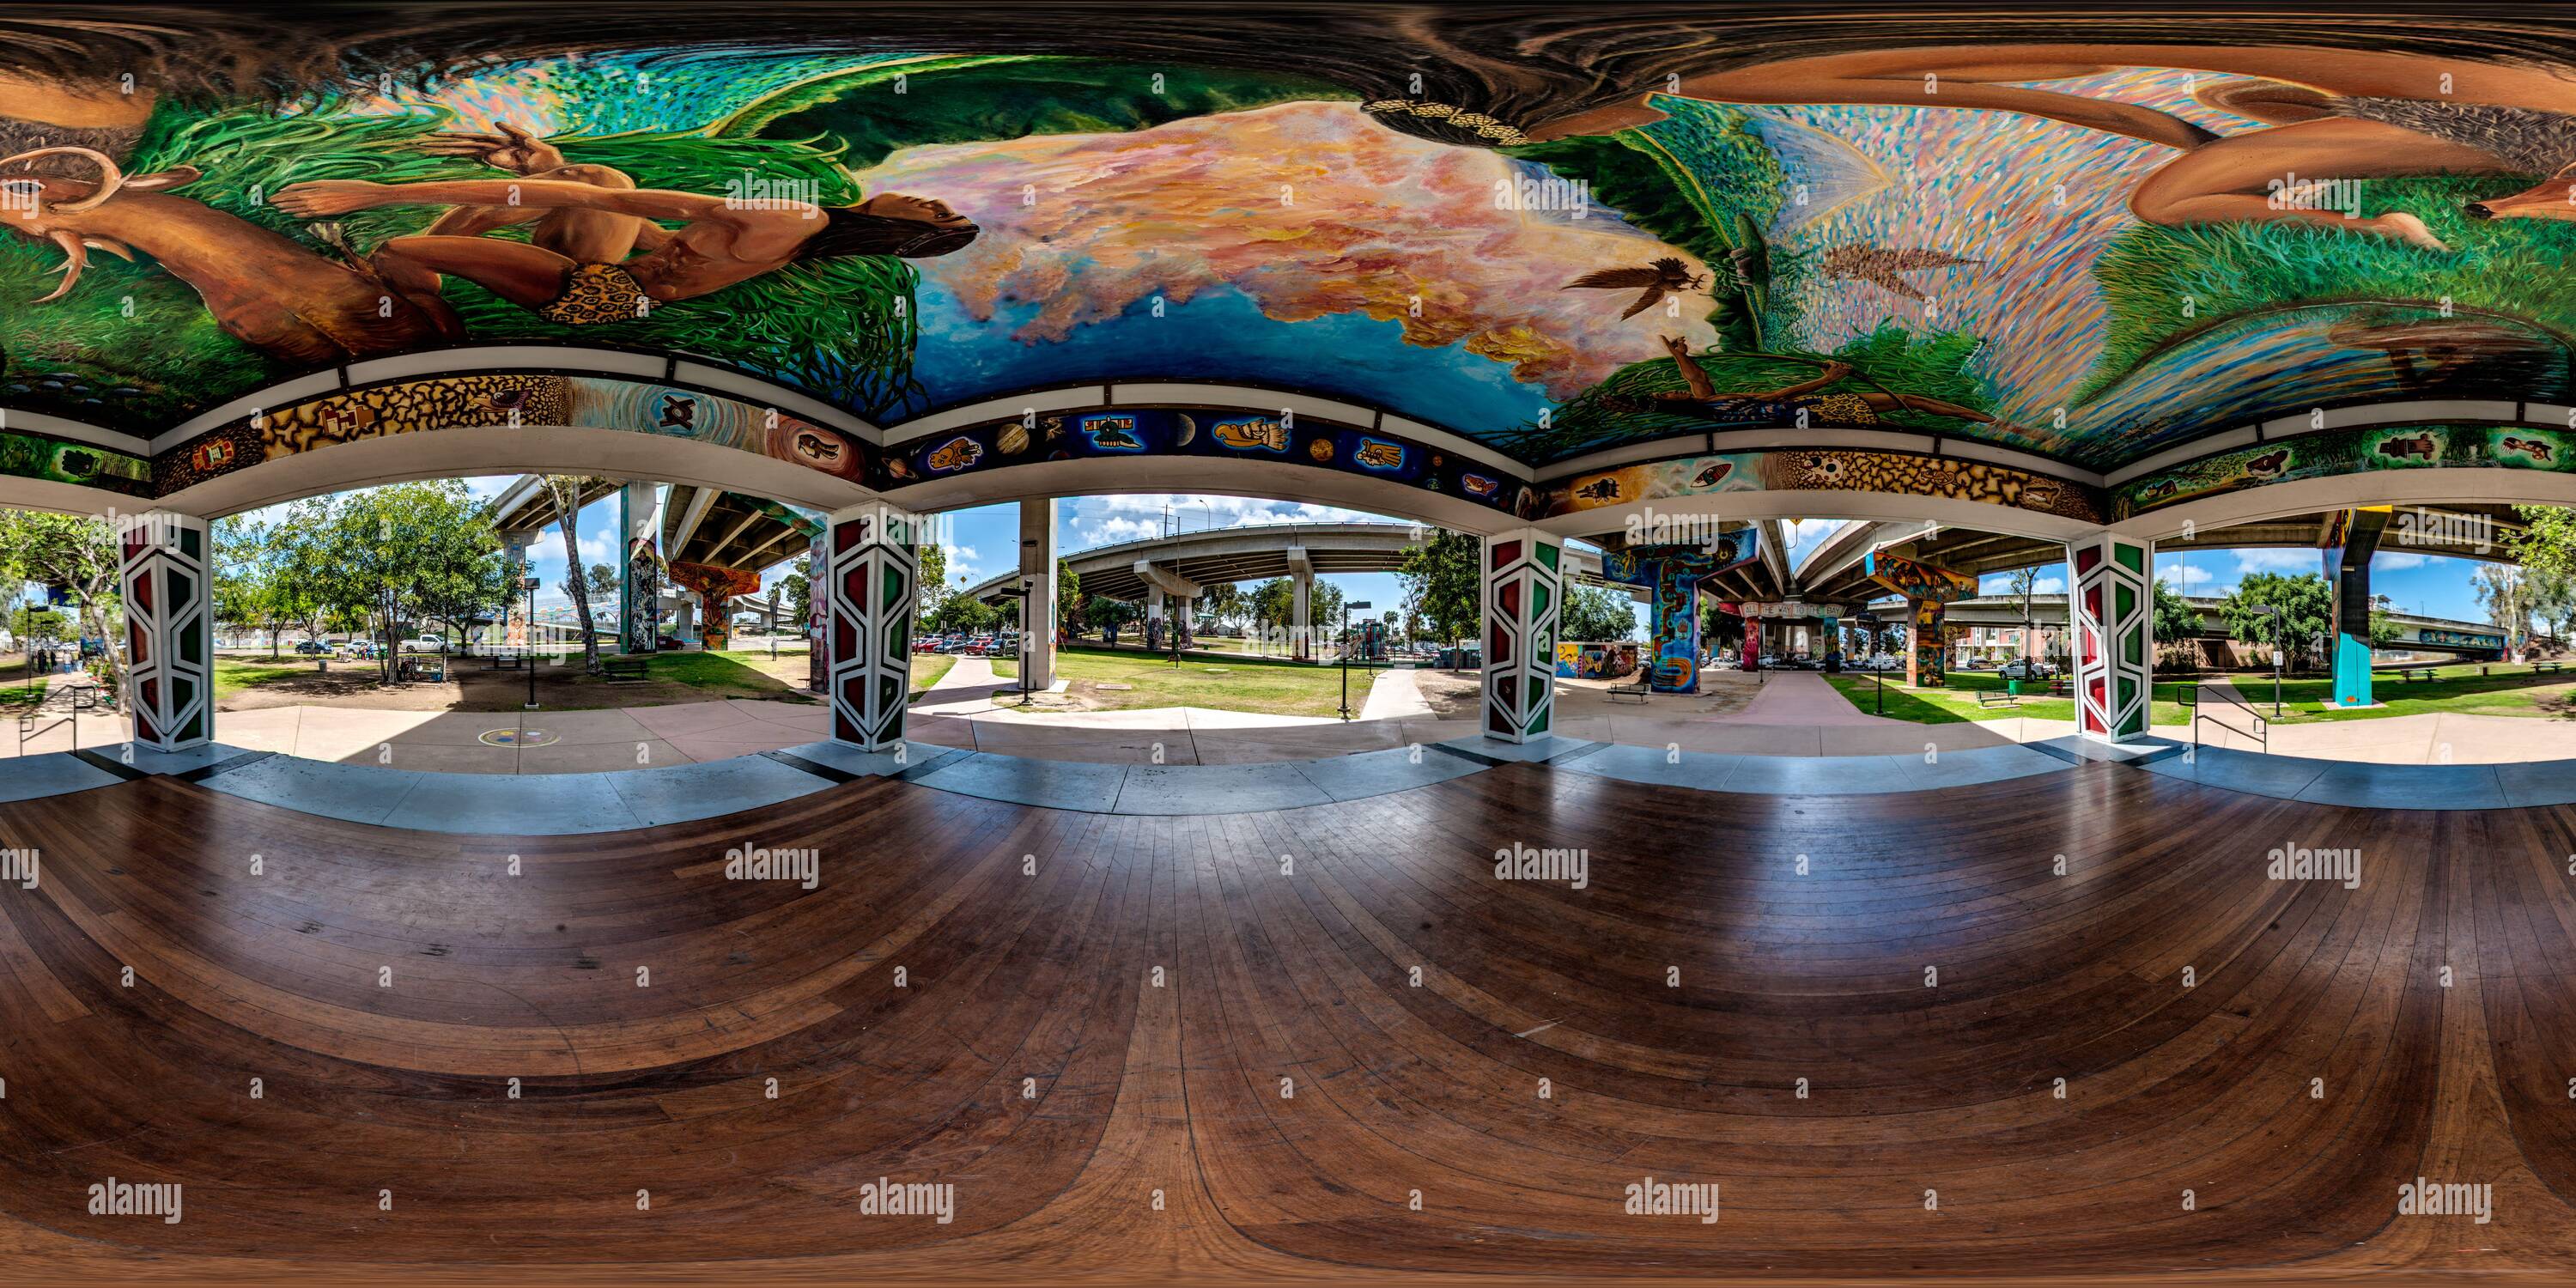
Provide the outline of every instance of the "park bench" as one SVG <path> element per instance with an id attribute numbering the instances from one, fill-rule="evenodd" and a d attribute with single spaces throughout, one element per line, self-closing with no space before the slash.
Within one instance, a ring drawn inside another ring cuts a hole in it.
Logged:
<path id="1" fill-rule="evenodd" d="M 639 682 L 646 679 L 648 663 L 641 658 L 602 658 L 598 665 L 599 672 L 603 677 L 613 681 L 630 681 Z"/>
<path id="2" fill-rule="evenodd" d="M 2554 674 L 2561 670 L 2563 663 L 2556 661 L 2536 661 L 2531 664 L 2534 674 Z"/>
<path id="3" fill-rule="evenodd" d="M 2430 681 L 2435 678 L 2436 667 L 2424 666 L 2426 667 L 2413 667 L 2399 668 L 2397 673 L 2405 681 L 2411 683 L 2418 679 Z"/>
<path id="4" fill-rule="evenodd" d="M 2008 707 L 2017 706 L 2017 696 L 2005 690 L 1980 688 L 1974 691 L 1976 699 L 1981 707 Z"/>
<path id="5" fill-rule="evenodd" d="M 1612 685 L 1606 691 L 1610 701 L 1615 702 L 1627 698 L 1632 698 L 1642 705 L 1647 703 L 1651 685 L 1641 673 L 1637 678 L 1630 682 Z"/>

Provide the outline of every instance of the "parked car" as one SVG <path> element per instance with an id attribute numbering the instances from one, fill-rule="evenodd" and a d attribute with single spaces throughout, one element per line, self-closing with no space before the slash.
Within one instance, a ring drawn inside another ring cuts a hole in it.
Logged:
<path id="1" fill-rule="evenodd" d="M 402 640 L 400 646 L 402 650 L 408 652 L 422 652 L 445 653 L 448 648 L 448 642 L 442 637 L 431 637 L 423 636 Z"/>
<path id="2" fill-rule="evenodd" d="M 329 654 L 334 651 L 330 644 L 320 641 L 307 639 L 298 643 L 293 650 L 298 654 L 309 656 Z"/>
<path id="3" fill-rule="evenodd" d="M 2046 662 L 2030 659 L 2018 659 L 2000 668 L 1999 677 L 2008 680 L 2046 680 L 2056 675 L 2056 668 Z"/>

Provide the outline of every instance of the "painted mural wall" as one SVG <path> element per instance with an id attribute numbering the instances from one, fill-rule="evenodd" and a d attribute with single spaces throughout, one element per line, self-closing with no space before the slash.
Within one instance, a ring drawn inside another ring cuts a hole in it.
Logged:
<path id="1" fill-rule="evenodd" d="M 2263 417 L 2370 400 L 2573 396 L 2576 84 L 2557 33 L 2494 22 L 2438 40 L 2409 23 L 1970 16 L 1938 47 L 1894 20 L 1852 23 L 1833 49 L 1776 41 L 1727 13 L 1618 11 L 1518 40 L 1513 16 L 1430 14 L 1352 6 L 1303 21 L 1313 56 L 1281 69 L 1279 15 L 1010 18 L 1011 51 L 970 24 L 897 13 L 874 25 L 816 17 L 803 46 L 758 41 L 756 14 L 714 39 L 701 14 L 587 32 L 538 11 L 496 30 L 472 15 L 372 46 L 343 29 L 170 40 L 169 86 L 118 87 L 67 54 L 0 86 L 0 171 L 14 216 L 0 225 L 0 405 L 151 435 L 230 398 L 349 361 L 476 341 L 577 342 L 692 354 L 781 381 L 884 426 L 1033 388 L 1100 379 L 1248 380 L 1383 407 L 1541 465 L 1605 448 L 1742 426 L 1900 428 L 2026 449 L 2098 471 Z M 1891 490 L 1961 489 L 2077 518 L 2099 501 L 1995 471 L 1961 481 L 1848 453 L 1818 459 Z M 0 438 L 0 469 L 134 483 L 128 463 Z M 932 470 L 1000 445 L 964 433 L 901 467 Z M 1696 457 L 1687 472 L 1769 476 L 1782 465 Z M 1095 425 L 1067 425 L 1096 451 L 1122 450 Z M 63 26 L 60 51 L 105 37 Z M 1365 469 L 1368 442 L 1335 439 Z"/>

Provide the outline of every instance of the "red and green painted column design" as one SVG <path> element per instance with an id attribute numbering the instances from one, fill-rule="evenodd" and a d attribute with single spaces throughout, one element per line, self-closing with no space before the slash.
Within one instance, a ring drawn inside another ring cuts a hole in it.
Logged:
<path id="1" fill-rule="evenodd" d="M 212 625 L 209 528 L 204 519 L 162 512 L 116 517 L 120 554 L 119 585 L 126 621 L 126 697 L 135 745 L 155 751 L 178 751 L 209 742 L 213 736 Z"/>
<path id="2" fill-rule="evenodd" d="M 2152 689 L 2152 546 L 2147 542 L 2101 533 L 2068 545 L 2068 559 L 2075 581 L 2073 604 L 2079 731 L 2084 737 L 2113 742 L 2139 741 L 2148 735 Z"/>
<path id="3" fill-rule="evenodd" d="M 1949 632 L 1945 622 L 1947 603 L 1975 595 L 1977 578 L 1875 550 L 1866 556 L 1865 571 L 1874 583 L 1903 596 L 1908 600 L 1910 644 L 1907 683 L 1914 687 L 1944 687 Z"/>
<path id="4" fill-rule="evenodd" d="M 1604 580 L 1647 587 L 1650 599 L 1649 632 L 1654 651 L 1650 666 L 1651 686 L 1655 692 L 1696 693 L 1700 650 L 1699 584 L 1707 577 L 1750 563 L 1759 553 L 1758 531 L 1746 527 L 1701 543 L 1632 546 L 1603 552 Z M 1746 617 L 1748 651 L 1758 652 L 1758 633 L 1751 616 Z"/>
<path id="5" fill-rule="evenodd" d="M 1555 647 L 1562 589 L 1562 545 L 1558 539 L 1534 528 L 1519 528 L 1484 538 L 1482 571 L 1482 595 L 1484 626 L 1482 665 L 1483 734 L 1490 738 L 1517 743 L 1551 732 Z"/>
<path id="6" fill-rule="evenodd" d="M 910 633 L 917 580 L 916 518 L 877 502 L 835 512 L 828 522 L 829 570 L 820 581 L 828 601 L 825 641 L 829 654 L 827 685 L 832 707 L 832 738 L 867 751 L 891 751 L 902 747 L 909 687 Z"/>

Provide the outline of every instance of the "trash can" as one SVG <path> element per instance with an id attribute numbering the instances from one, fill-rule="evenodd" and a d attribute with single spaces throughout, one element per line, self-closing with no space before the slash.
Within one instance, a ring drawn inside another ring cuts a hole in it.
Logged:
<path id="1" fill-rule="evenodd" d="M 2007 691 L 2009 696 L 2018 697 L 2021 691 L 2021 681 L 2017 679 L 2009 679 L 2007 683 Z"/>

